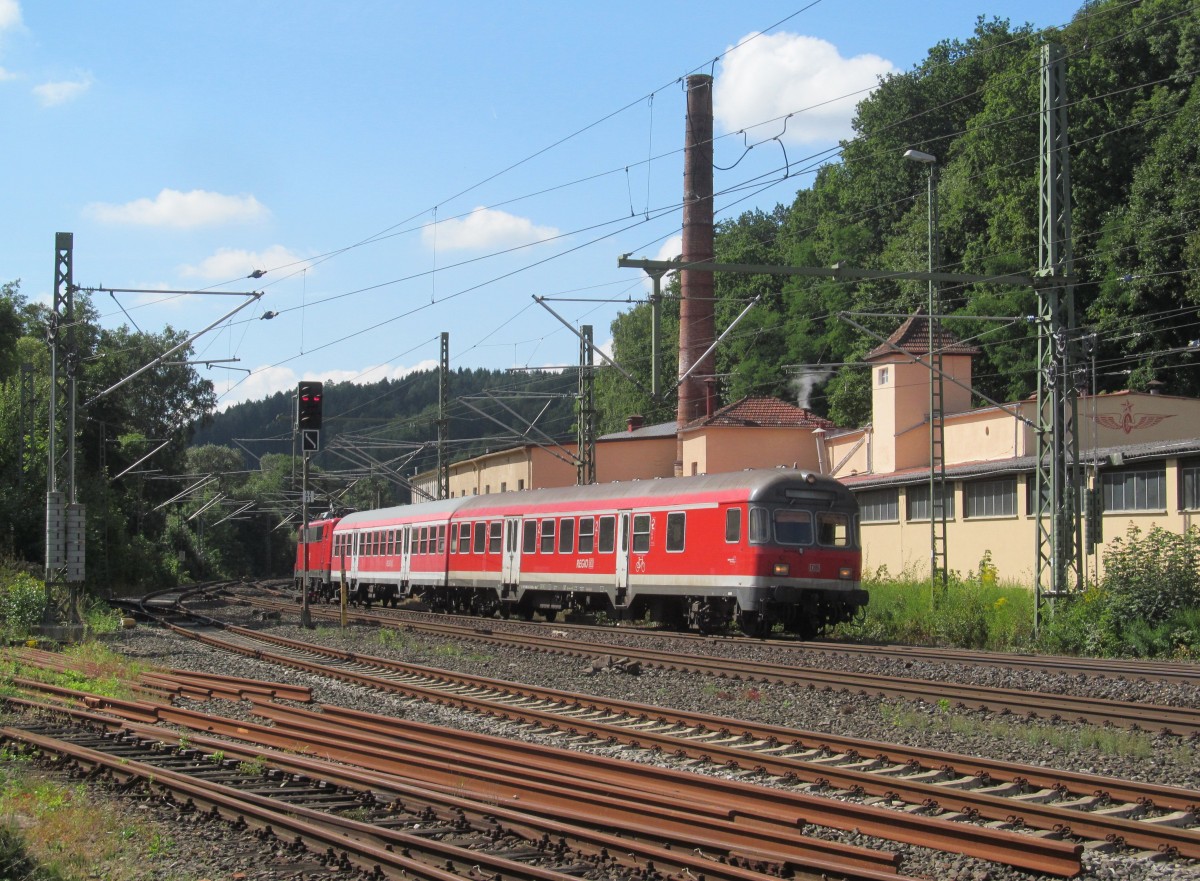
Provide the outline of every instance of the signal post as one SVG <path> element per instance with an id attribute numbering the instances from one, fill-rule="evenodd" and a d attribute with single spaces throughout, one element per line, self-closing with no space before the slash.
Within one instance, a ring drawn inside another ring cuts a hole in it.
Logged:
<path id="1" fill-rule="evenodd" d="M 301 627 L 312 628 L 309 600 L 309 565 L 308 546 L 309 542 L 308 507 L 308 476 L 311 454 L 319 450 L 323 400 L 323 382 L 303 381 L 298 385 L 296 426 L 300 434 L 302 457 L 302 493 L 300 542 L 302 546 L 302 594 Z"/>

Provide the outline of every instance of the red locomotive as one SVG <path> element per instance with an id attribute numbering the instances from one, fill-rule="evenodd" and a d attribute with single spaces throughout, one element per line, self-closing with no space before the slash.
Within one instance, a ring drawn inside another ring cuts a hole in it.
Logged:
<path id="1" fill-rule="evenodd" d="M 401 598 L 418 597 L 435 610 L 531 617 L 538 612 L 548 621 L 567 608 L 603 612 L 614 618 L 647 619 L 708 632 L 735 623 L 746 633 L 767 634 L 778 624 L 786 631 L 808 637 L 833 624 L 850 619 L 869 599 L 862 587 L 857 504 L 851 492 L 832 478 L 796 470 L 752 471 L 474 496 L 353 513 L 340 519 L 314 521 L 308 527 L 307 564 L 303 542 L 297 548 L 296 582 L 323 599 L 334 599 L 343 577 L 354 602 L 397 603 Z"/>

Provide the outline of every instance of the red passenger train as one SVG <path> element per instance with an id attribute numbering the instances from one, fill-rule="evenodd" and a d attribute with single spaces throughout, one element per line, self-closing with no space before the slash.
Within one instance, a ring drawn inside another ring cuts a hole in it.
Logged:
<path id="1" fill-rule="evenodd" d="M 333 600 L 344 578 L 352 601 L 369 604 L 418 597 L 435 610 L 553 618 L 562 610 L 578 609 L 708 631 L 736 623 L 746 633 L 766 634 L 776 627 L 806 637 L 852 617 L 869 599 L 862 587 L 857 502 L 844 486 L 828 477 L 798 470 L 759 470 L 681 478 L 648 480 L 467 497 L 367 511 L 309 523 L 297 548 L 296 581 L 321 599 Z"/>

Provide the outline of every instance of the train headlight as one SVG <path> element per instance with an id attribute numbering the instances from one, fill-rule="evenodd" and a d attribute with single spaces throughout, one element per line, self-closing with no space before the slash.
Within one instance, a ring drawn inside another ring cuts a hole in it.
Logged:
<path id="1" fill-rule="evenodd" d="M 853 571 L 851 567 L 841 567 L 839 570 L 839 579 L 849 580 L 853 578 Z"/>
<path id="2" fill-rule="evenodd" d="M 790 564 L 784 562 L 780 563 L 775 563 L 773 569 L 773 575 L 780 577 L 787 577 L 790 573 Z"/>

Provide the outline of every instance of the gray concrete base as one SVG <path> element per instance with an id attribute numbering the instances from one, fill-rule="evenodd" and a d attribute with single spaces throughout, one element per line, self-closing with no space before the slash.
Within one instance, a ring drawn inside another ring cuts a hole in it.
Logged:
<path id="1" fill-rule="evenodd" d="M 81 642 L 88 636 L 88 626 L 81 624 L 59 624 L 51 625 L 41 624 L 34 628 L 34 633 L 38 638 L 61 644 L 76 644 Z"/>

